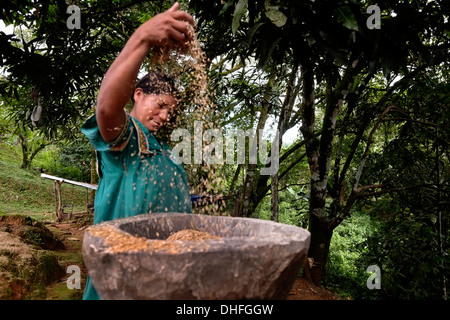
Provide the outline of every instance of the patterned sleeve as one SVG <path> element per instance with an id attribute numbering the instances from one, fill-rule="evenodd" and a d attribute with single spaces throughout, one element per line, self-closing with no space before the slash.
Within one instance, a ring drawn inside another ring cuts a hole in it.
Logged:
<path id="1" fill-rule="evenodd" d="M 122 151 L 125 147 L 130 139 L 132 133 L 133 127 L 131 124 L 130 117 L 127 112 L 126 123 L 118 137 L 112 141 L 108 142 L 104 141 L 100 133 L 95 115 L 87 119 L 85 123 L 81 126 L 81 131 L 85 134 L 92 144 L 95 150 L 100 151 Z"/>

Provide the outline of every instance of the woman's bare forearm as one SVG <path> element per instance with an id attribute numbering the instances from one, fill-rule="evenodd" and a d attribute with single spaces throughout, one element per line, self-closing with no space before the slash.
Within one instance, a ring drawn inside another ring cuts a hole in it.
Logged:
<path id="1" fill-rule="evenodd" d="M 126 121 L 126 115 L 124 111 L 124 107 L 128 102 L 133 92 L 137 76 L 142 63 L 149 51 L 146 45 L 141 42 L 134 34 L 129 40 L 117 58 L 109 68 L 102 82 L 98 96 L 96 114 L 100 132 L 105 141 L 111 141 L 119 135 Z"/>

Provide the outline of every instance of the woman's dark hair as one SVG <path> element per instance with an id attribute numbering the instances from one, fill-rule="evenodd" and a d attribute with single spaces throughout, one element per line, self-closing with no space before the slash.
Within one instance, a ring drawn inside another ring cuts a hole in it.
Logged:
<path id="1" fill-rule="evenodd" d="M 134 104 L 134 93 L 137 88 L 141 88 L 145 94 L 168 94 L 173 95 L 178 100 L 178 91 L 172 78 L 160 72 L 155 71 L 151 71 L 140 79 L 136 85 L 131 98 Z"/>

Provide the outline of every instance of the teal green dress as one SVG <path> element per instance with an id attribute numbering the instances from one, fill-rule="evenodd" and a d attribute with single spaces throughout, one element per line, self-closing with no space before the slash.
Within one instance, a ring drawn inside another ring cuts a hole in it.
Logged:
<path id="1" fill-rule="evenodd" d="M 106 221 L 148 213 L 191 213 L 192 207 L 187 176 L 182 166 L 171 158 L 171 151 L 167 144 L 158 140 L 145 126 L 131 116 L 127 115 L 127 123 L 119 136 L 113 142 L 105 143 L 100 134 L 95 116 L 88 119 L 83 125 L 81 130 L 89 139 L 97 152 L 97 168 L 100 179 L 94 203 L 94 225 Z M 88 276 L 83 298 L 84 300 L 100 299 Z"/>

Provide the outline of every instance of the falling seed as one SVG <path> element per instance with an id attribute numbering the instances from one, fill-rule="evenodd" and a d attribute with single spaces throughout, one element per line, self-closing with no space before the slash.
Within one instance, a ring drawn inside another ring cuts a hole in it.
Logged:
<path id="1" fill-rule="evenodd" d="M 178 87 L 180 91 L 178 102 L 178 110 L 176 119 L 173 124 L 168 124 L 169 130 L 180 127 L 192 126 L 195 119 L 203 122 L 203 130 L 214 128 L 214 120 L 220 112 L 216 107 L 214 100 L 214 93 L 209 87 L 208 69 L 209 61 L 198 40 L 197 35 L 193 27 L 187 23 L 188 29 L 192 39 L 188 44 L 188 48 L 187 52 L 181 52 L 164 48 L 155 49 L 152 56 L 152 64 L 151 68 L 165 73 L 178 81 Z M 206 175 L 206 179 L 202 179 L 198 185 L 193 186 L 192 192 L 201 195 L 207 195 L 216 194 L 220 190 L 224 190 L 226 179 L 222 179 L 217 173 L 208 166 L 197 168 L 197 164 L 184 166 L 188 174 L 193 176 Z M 213 206 L 208 210 L 212 210 L 216 216 L 219 210 Z"/>

